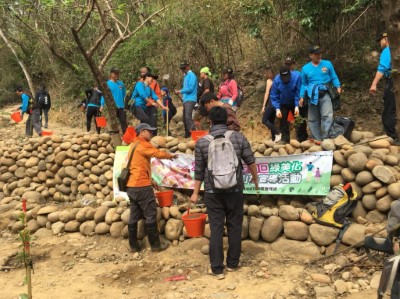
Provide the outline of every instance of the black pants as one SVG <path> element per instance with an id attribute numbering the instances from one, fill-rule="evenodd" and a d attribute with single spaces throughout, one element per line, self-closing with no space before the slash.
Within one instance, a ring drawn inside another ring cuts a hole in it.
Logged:
<path id="1" fill-rule="evenodd" d="M 35 130 L 39 136 L 42 136 L 41 123 L 40 116 L 40 112 L 41 112 L 39 108 L 35 108 L 30 113 L 26 122 L 26 131 L 25 135 L 28 137 L 32 137 L 33 135 L 33 130 Z"/>
<path id="2" fill-rule="evenodd" d="M 144 109 L 140 107 L 137 106 L 133 108 L 132 112 L 135 117 L 142 123 L 145 123 L 150 124 L 150 120 L 148 115 Z"/>
<path id="3" fill-rule="evenodd" d="M 282 117 L 280 121 L 280 129 L 282 136 L 281 140 L 287 142 L 291 141 L 290 140 L 290 130 L 288 120 L 287 120 L 289 112 L 290 111 L 291 111 L 293 116 L 294 114 L 294 106 L 282 105 L 282 103 L 280 108 L 282 116 Z"/>
<path id="4" fill-rule="evenodd" d="M 194 130 L 195 130 L 194 122 L 192 116 L 194 108 L 194 107 L 196 104 L 196 102 L 191 101 L 187 101 L 183 103 L 184 108 L 183 109 L 183 117 L 185 132 L 185 138 L 189 138 L 191 135 L 191 131 Z"/>
<path id="5" fill-rule="evenodd" d="M 144 187 L 128 187 L 127 192 L 130 202 L 130 213 L 129 224 L 133 224 L 138 223 L 141 219 L 145 219 L 145 224 L 157 223 L 157 206 L 155 197 L 154 192 L 151 186 Z"/>
<path id="6" fill-rule="evenodd" d="M 263 115 L 262 122 L 262 123 L 270 129 L 273 141 L 275 140 L 275 136 L 280 133 L 279 132 L 278 130 L 275 126 L 276 112 L 275 108 L 271 105 L 268 104 Z"/>
<path id="7" fill-rule="evenodd" d="M 382 121 L 386 134 L 394 139 L 398 139 L 396 128 L 397 119 L 396 116 L 396 102 L 395 95 L 393 89 L 393 79 L 388 77 L 383 98 L 384 102 L 384 106 L 382 114 Z"/>
<path id="8" fill-rule="evenodd" d="M 209 247 L 211 268 L 214 274 L 219 274 L 223 273 L 224 265 L 224 255 L 223 244 L 224 224 L 226 218 L 226 222 L 228 235 L 228 243 L 229 247 L 227 252 L 226 265 L 230 268 L 234 268 L 238 266 L 241 253 L 241 237 L 243 218 L 243 206 L 244 202 L 243 195 L 243 191 L 227 193 L 204 193 L 204 199 L 207 209 L 211 232 L 210 243 Z"/>
<path id="9" fill-rule="evenodd" d="M 123 134 L 124 134 L 127 128 L 127 124 L 126 115 L 124 108 L 117 108 L 117 117 L 120 123 Z"/>
<path id="10" fill-rule="evenodd" d="M 149 119 L 150 123 L 149 123 L 151 127 L 157 128 L 157 107 L 153 106 L 147 106 L 146 109 L 146 113 Z M 157 134 L 157 130 L 155 130 L 153 134 L 155 137 Z"/>
<path id="11" fill-rule="evenodd" d="M 86 115 L 86 122 L 87 132 L 89 132 L 91 128 L 91 123 L 93 118 L 94 118 L 100 115 L 99 107 L 92 106 L 88 106 L 87 108 Z M 96 121 L 95 122 L 96 130 L 99 135 L 100 133 L 100 127 L 98 127 Z"/>
<path id="12" fill-rule="evenodd" d="M 296 135 L 298 141 L 301 142 L 305 141 L 308 139 L 307 126 L 307 121 L 308 111 L 307 106 L 303 107 L 299 107 L 299 114 L 304 120 L 302 123 L 298 124 L 295 125 Z"/>

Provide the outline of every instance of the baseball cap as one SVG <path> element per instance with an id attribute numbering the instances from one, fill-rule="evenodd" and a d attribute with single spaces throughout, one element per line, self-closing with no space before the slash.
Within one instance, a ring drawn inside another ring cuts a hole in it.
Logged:
<path id="1" fill-rule="evenodd" d="M 23 89 L 22 85 L 16 85 L 14 89 L 14 92 L 18 92 L 16 91 L 20 92 L 24 90 Z"/>
<path id="2" fill-rule="evenodd" d="M 189 67 L 189 62 L 185 60 L 183 61 L 181 61 L 179 68 L 181 69 L 185 69 L 188 65 Z"/>
<path id="3" fill-rule="evenodd" d="M 287 57 L 284 62 L 285 65 L 291 65 L 295 63 L 296 62 L 294 58 L 290 57 Z"/>
<path id="4" fill-rule="evenodd" d="M 386 38 L 388 37 L 388 33 L 385 31 L 380 33 L 379 33 L 376 38 L 376 41 L 380 41 L 381 39 L 386 37 Z"/>
<path id="5" fill-rule="evenodd" d="M 135 128 L 136 133 L 138 136 L 140 132 L 144 130 L 154 131 L 158 129 L 157 128 L 151 127 L 149 124 L 145 123 L 142 123 L 138 124 Z"/>
<path id="6" fill-rule="evenodd" d="M 288 83 L 290 81 L 291 77 L 291 72 L 289 67 L 285 65 L 280 68 L 280 77 L 283 83 Z"/>
<path id="7" fill-rule="evenodd" d="M 323 50 L 322 49 L 319 45 L 312 45 L 314 46 L 310 46 L 308 49 L 308 52 L 311 54 L 318 54 L 322 53 Z"/>
<path id="8" fill-rule="evenodd" d="M 110 72 L 111 73 L 118 73 L 121 71 L 116 67 L 111 67 Z"/>

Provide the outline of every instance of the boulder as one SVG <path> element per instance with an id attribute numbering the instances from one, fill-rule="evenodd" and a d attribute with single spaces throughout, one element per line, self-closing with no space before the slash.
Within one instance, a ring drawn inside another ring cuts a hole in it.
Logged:
<path id="1" fill-rule="evenodd" d="M 389 148 L 390 146 L 390 145 L 389 141 L 385 139 L 380 139 L 382 140 L 378 140 L 370 142 L 369 141 L 369 145 L 372 149 Z"/>
<path id="2" fill-rule="evenodd" d="M 47 217 L 50 222 L 54 223 L 59 221 L 59 215 L 60 211 L 57 211 L 53 212 L 49 214 L 48 215 Z"/>
<path id="3" fill-rule="evenodd" d="M 121 215 L 121 219 L 124 224 L 127 225 L 129 221 L 130 213 L 130 209 L 126 209 Z"/>
<path id="4" fill-rule="evenodd" d="M 395 199 L 399 199 L 400 197 L 400 182 L 396 182 L 398 183 L 393 183 L 388 186 L 387 190 L 391 197 Z"/>
<path id="5" fill-rule="evenodd" d="M 96 209 L 96 211 L 94 217 L 95 222 L 98 223 L 105 221 L 105 218 L 109 208 L 106 206 L 101 206 Z"/>
<path id="6" fill-rule="evenodd" d="M 386 184 L 390 184 L 396 182 L 396 180 L 394 174 L 391 169 L 387 166 L 383 166 L 377 165 L 379 166 L 374 167 L 372 171 L 372 173 L 377 179 Z"/>
<path id="7" fill-rule="evenodd" d="M 243 216 L 242 231 L 241 236 L 242 240 L 247 239 L 249 234 L 249 223 L 248 218 L 247 216 Z"/>
<path id="8" fill-rule="evenodd" d="M 342 177 L 343 177 L 346 182 L 350 182 L 354 181 L 355 177 L 356 179 L 356 174 L 349 168 L 343 168 L 341 172 Z"/>
<path id="9" fill-rule="evenodd" d="M 184 221 L 172 218 L 167 221 L 165 229 L 165 235 L 168 240 L 172 241 L 176 240 L 179 240 L 179 236 L 182 234 L 183 226 L 183 222 Z"/>
<path id="10" fill-rule="evenodd" d="M 368 210 L 374 210 L 376 207 L 377 202 L 377 198 L 376 198 L 375 194 L 367 194 L 363 196 L 362 201 L 364 207 Z"/>
<path id="11" fill-rule="evenodd" d="M 176 206 L 171 206 L 169 210 L 171 217 L 175 218 L 176 219 L 181 220 L 182 218 L 182 213 L 180 212 L 178 207 Z"/>
<path id="12" fill-rule="evenodd" d="M 339 233 L 339 231 L 337 228 L 331 227 L 326 226 L 318 224 L 311 224 L 309 228 L 310 235 L 313 242 L 320 246 L 327 246 L 331 244 L 336 240 Z"/>
<path id="13" fill-rule="evenodd" d="M 309 230 L 307 225 L 305 223 L 298 221 L 286 221 L 283 226 L 284 228 L 284 233 L 286 238 L 289 239 L 301 241 L 304 241 L 308 239 Z"/>
<path id="14" fill-rule="evenodd" d="M 348 165 L 349 165 L 350 169 L 357 173 L 365 169 L 366 166 L 365 166 L 368 160 L 367 156 L 363 153 L 362 152 L 358 152 L 351 155 L 350 156 L 347 161 Z"/>
<path id="15" fill-rule="evenodd" d="M 80 222 L 76 220 L 74 220 L 67 222 L 65 225 L 65 231 L 68 232 L 78 232 L 79 230 L 79 228 L 81 224 Z"/>
<path id="16" fill-rule="evenodd" d="M 80 225 L 79 230 L 81 233 L 82 234 L 86 236 L 93 236 L 94 234 L 95 229 L 96 225 L 96 222 L 92 220 L 84 222 Z"/>
<path id="17" fill-rule="evenodd" d="M 382 213 L 381 212 L 377 210 L 373 210 L 373 211 L 368 212 L 367 216 L 364 218 L 368 221 L 372 223 L 380 223 L 384 222 L 387 218 L 387 215 Z"/>
<path id="18" fill-rule="evenodd" d="M 299 219 L 299 212 L 293 206 L 289 205 L 282 205 L 279 209 L 279 217 L 286 221 L 295 221 Z"/>
<path id="19" fill-rule="evenodd" d="M 354 245 L 362 242 L 365 238 L 365 232 L 366 228 L 365 226 L 360 224 L 352 223 L 346 231 L 343 236 L 342 242 L 347 245 L 353 246 Z"/>
<path id="20" fill-rule="evenodd" d="M 39 163 L 39 158 L 34 156 L 30 157 L 25 163 L 25 167 L 27 168 L 30 168 L 38 165 Z"/>
<path id="21" fill-rule="evenodd" d="M 378 200 L 376 204 L 376 209 L 380 212 L 385 213 L 389 211 L 391 207 L 391 205 L 393 201 L 392 197 L 388 194 Z"/>
<path id="22" fill-rule="evenodd" d="M 47 206 L 42 208 L 38 211 L 37 215 L 45 215 L 49 214 L 58 210 L 57 206 Z"/>
<path id="23" fill-rule="evenodd" d="M 36 232 L 37 230 L 41 228 L 41 226 L 39 224 L 37 220 L 33 219 L 32 219 L 27 222 L 27 228 L 32 234 Z"/>
<path id="24" fill-rule="evenodd" d="M 253 241 L 257 241 L 260 239 L 261 229 L 263 225 L 264 219 L 264 218 L 251 217 L 250 219 L 249 232 L 250 237 Z"/>
<path id="25" fill-rule="evenodd" d="M 368 212 L 363 205 L 361 200 L 358 200 L 357 203 L 356 207 L 353 211 L 352 213 L 352 217 L 355 219 L 357 219 L 358 216 L 362 216 L 360 217 L 365 218 Z"/>
<path id="26" fill-rule="evenodd" d="M 60 221 L 59 221 L 57 222 L 56 222 L 51 225 L 51 229 L 54 235 L 57 235 L 64 232 L 65 227 L 65 223 L 64 223 Z"/>
<path id="27" fill-rule="evenodd" d="M 264 221 L 261 231 L 261 236 L 264 241 L 270 243 L 274 242 L 281 234 L 283 230 L 283 222 L 281 218 L 277 216 L 272 216 L 270 217 Z"/>
<path id="28" fill-rule="evenodd" d="M 247 212 L 248 216 L 259 216 L 260 214 L 260 210 L 258 206 L 256 205 L 249 205 L 248 210 Z"/>
<path id="29" fill-rule="evenodd" d="M 122 236 L 122 232 L 125 226 L 126 225 L 122 222 L 123 221 L 113 222 L 110 228 L 110 235 L 115 238 L 118 238 Z"/>
<path id="30" fill-rule="evenodd" d="M 40 193 L 36 191 L 28 191 L 24 193 L 23 192 L 22 198 L 26 199 L 28 203 L 46 204 L 46 200 L 41 193 Z"/>
<path id="31" fill-rule="evenodd" d="M 374 176 L 368 171 L 362 171 L 358 173 L 355 179 L 355 182 L 360 186 L 364 186 L 370 183 L 374 180 Z"/>
<path id="32" fill-rule="evenodd" d="M 64 223 L 66 223 L 71 220 L 72 220 L 70 215 L 70 211 L 68 210 L 63 210 L 59 212 L 59 220 Z"/>
<path id="33" fill-rule="evenodd" d="M 97 224 L 95 228 L 95 233 L 99 235 L 101 235 L 108 234 L 110 231 L 110 225 L 108 225 L 108 224 L 104 222 L 101 222 Z"/>
<path id="34" fill-rule="evenodd" d="M 311 214 L 305 209 L 301 209 L 300 214 L 300 220 L 305 223 L 309 225 L 313 223 L 313 218 Z"/>
<path id="35" fill-rule="evenodd" d="M 366 185 L 362 188 L 362 191 L 366 194 L 374 193 L 375 192 L 382 187 L 382 184 L 378 181 L 374 181 Z"/>
<path id="36" fill-rule="evenodd" d="M 278 253 L 295 259 L 299 259 L 305 261 L 309 261 L 309 260 L 317 258 L 321 256 L 320 250 L 318 246 L 311 242 L 306 242 L 293 240 L 289 240 L 283 237 L 279 238 L 279 239 L 272 243 L 271 248 L 274 251 Z"/>
<path id="37" fill-rule="evenodd" d="M 323 149 L 328 151 L 332 151 L 336 150 L 336 146 L 333 140 L 331 139 L 324 139 L 321 144 L 321 145 Z"/>

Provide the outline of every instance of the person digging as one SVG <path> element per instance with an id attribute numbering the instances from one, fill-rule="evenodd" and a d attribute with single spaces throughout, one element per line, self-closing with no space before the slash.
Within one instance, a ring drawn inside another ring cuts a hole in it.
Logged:
<path id="1" fill-rule="evenodd" d="M 133 155 L 130 166 L 129 164 L 130 174 L 127 186 L 127 192 L 130 202 L 130 216 L 128 224 L 129 242 L 131 252 L 139 252 L 141 248 L 137 237 L 138 225 L 139 220 L 145 218 L 145 225 L 147 232 L 148 238 L 152 251 L 159 252 L 167 249 L 169 245 L 161 242 L 160 240 L 157 222 L 157 206 L 153 188 L 157 186 L 151 178 L 151 167 L 150 162 L 151 158 L 166 159 L 173 159 L 177 157 L 177 154 L 172 154 L 159 150 L 151 145 L 150 141 L 156 128 L 152 127 L 146 123 L 142 123 L 136 126 L 135 130 L 138 137 L 131 144 L 128 155 L 129 158 L 133 150 Z"/>

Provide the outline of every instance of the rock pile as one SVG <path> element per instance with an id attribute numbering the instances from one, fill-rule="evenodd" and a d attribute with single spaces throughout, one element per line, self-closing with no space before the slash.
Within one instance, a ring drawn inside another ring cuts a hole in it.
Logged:
<path id="1" fill-rule="evenodd" d="M 47 228 L 55 234 L 80 231 L 84 235 L 109 234 L 113 237 L 127 237 L 127 223 L 129 216 L 128 203 L 120 198 L 113 198 L 112 189 L 112 168 L 114 160 L 114 151 L 109 134 L 55 136 L 40 138 L 33 138 L 21 144 L 11 139 L 0 142 L 0 213 L 10 213 L 9 229 L 16 233 L 22 226 L 18 218 L 21 212 L 21 198 L 28 199 L 28 227 L 33 233 L 41 228 Z M 353 245 L 362 240 L 366 234 L 375 232 L 383 227 L 391 202 L 400 198 L 399 148 L 391 145 L 390 140 L 384 139 L 368 142 L 362 145 L 354 145 L 354 143 L 373 137 L 370 133 L 354 131 L 350 142 L 342 136 L 332 140 L 325 140 L 320 146 L 308 141 L 300 143 L 294 140 L 285 145 L 277 145 L 270 141 L 251 143 L 256 156 L 270 156 L 296 154 L 326 150 L 332 150 L 334 158 L 331 181 L 331 186 L 350 181 L 360 198 L 353 216 L 358 223 L 353 223 L 346 232 L 342 242 L 346 245 Z M 331 252 L 338 233 L 337 229 L 316 224 L 309 213 L 305 210 L 305 204 L 311 199 L 304 196 L 263 196 L 259 205 L 245 205 L 244 211 L 242 238 L 271 243 L 294 242 L 307 242 L 319 253 L 327 253 Z M 188 198 L 175 191 L 175 196 L 181 205 L 158 209 L 158 220 L 160 228 L 168 240 L 177 243 L 187 237 L 181 215 L 186 212 Z M 182 141 L 172 137 L 154 137 L 152 143 L 158 148 L 173 152 L 192 154 L 195 146 L 194 141 Z M 145 235 L 143 222 L 139 226 L 139 239 L 143 239 Z M 208 223 L 205 229 L 205 236 L 209 237 L 210 231 Z"/>

